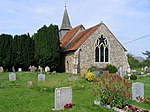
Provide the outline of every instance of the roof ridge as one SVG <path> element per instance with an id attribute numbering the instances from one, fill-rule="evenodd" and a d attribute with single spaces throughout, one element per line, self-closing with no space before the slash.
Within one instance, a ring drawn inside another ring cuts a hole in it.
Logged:
<path id="1" fill-rule="evenodd" d="M 97 31 L 96 30 L 100 25 L 102 23 L 100 23 L 98 24 L 83 31 L 76 35 L 72 41 L 67 45 L 65 50 L 63 51 L 75 50 L 82 45 L 83 42 L 91 35 L 95 32 L 93 31 Z M 73 46 L 75 45 L 72 43 L 76 43 L 77 46 Z M 82 43 L 81 42 L 80 40 L 82 40 Z"/>

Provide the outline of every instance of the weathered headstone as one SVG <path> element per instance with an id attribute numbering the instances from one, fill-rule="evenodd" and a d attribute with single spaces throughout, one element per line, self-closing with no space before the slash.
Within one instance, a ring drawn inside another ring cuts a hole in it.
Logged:
<path id="1" fill-rule="evenodd" d="M 118 69 L 119 74 L 122 78 L 124 74 L 123 73 L 123 69 L 121 65 Z"/>
<path id="2" fill-rule="evenodd" d="M 63 87 L 59 88 L 56 88 L 55 91 L 55 106 L 54 110 L 61 110 L 65 108 L 63 107 L 67 104 L 71 104 L 70 103 L 72 104 L 72 88 L 70 87 Z"/>
<path id="3" fill-rule="evenodd" d="M 47 65 L 45 68 L 45 72 L 50 72 L 50 69 Z"/>
<path id="4" fill-rule="evenodd" d="M 22 68 L 18 68 L 18 72 L 22 72 Z"/>
<path id="5" fill-rule="evenodd" d="M 30 66 L 29 68 L 30 72 L 35 72 L 37 69 L 38 68 L 34 66 Z"/>
<path id="6" fill-rule="evenodd" d="M 4 70 L 2 66 L 0 66 L 0 72 L 1 74 Z"/>
<path id="7" fill-rule="evenodd" d="M 135 82 L 137 83 L 133 83 L 132 86 L 132 100 L 136 100 L 136 96 L 137 97 L 141 96 L 139 97 L 144 98 L 144 84 L 139 82 Z"/>
<path id="8" fill-rule="evenodd" d="M 98 77 L 100 75 L 99 71 L 93 71 L 94 75 Z"/>
<path id="9" fill-rule="evenodd" d="M 41 81 L 45 81 L 45 74 L 38 74 L 38 80 Z"/>
<path id="10" fill-rule="evenodd" d="M 145 66 L 144 68 L 144 72 L 147 72 L 148 66 Z"/>
<path id="11" fill-rule="evenodd" d="M 16 74 L 14 73 L 10 73 L 9 76 L 9 81 L 15 81 L 16 79 Z"/>

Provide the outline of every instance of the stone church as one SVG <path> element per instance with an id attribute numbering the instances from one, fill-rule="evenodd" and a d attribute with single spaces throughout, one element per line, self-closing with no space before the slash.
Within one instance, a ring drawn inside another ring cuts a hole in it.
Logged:
<path id="1" fill-rule="evenodd" d="M 114 35 L 103 22 L 98 23 L 100 24 L 95 25 L 91 28 L 85 29 L 83 25 L 79 25 L 73 28 L 72 27 L 69 18 L 66 6 L 65 9 L 62 22 L 60 29 L 60 41 L 62 53 L 62 61 L 65 73 L 66 72 L 76 74 L 76 73 L 80 73 L 84 71 L 87 71 L 88 68 L 92 66 L 97 66 L 100 68 L 105 68 L 107 64 L 111 64 L 117 67 L 117 68 L 121 66 L 123 70 L 127 70 L 129 66 L 126 54 L 126 50 L 123 46 L 117 39 Z"/>

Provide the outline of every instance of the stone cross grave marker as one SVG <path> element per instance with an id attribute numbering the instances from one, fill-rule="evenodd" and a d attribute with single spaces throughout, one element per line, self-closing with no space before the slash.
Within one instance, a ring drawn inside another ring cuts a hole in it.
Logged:
<path id="1" fill-rule="evenodd" d="M 139 82 L 135 82 L 137 83 L 133 83 L 132 86 L 132 100 L 136 100 L 136 96 L 137 97 L 141 96 L 139 97 L 144 98 L 144 84 Z"/>
<path id="2" fill-rule="evenodd" d="M 16 74 L 14 73 L 10 73 L 9 76 L 9 81 L 15 81 L 16 79 Z"/>
<path id="3" fill-rule="evenodd" d="M 45 74 L 38 74 L 38 80 L 41 81 L 45 81 Z"/>
<path id="4" fill-rule="evenodd" d="M 63 107 L 67 104 L 71 104 L 70 103 L 72 104 L 72 88 L 70 87 L 63 87 L 59 88 L 56 88 L 55 91 L 55 106 L 54 110 L 61 110 L 65 108 Z"/>

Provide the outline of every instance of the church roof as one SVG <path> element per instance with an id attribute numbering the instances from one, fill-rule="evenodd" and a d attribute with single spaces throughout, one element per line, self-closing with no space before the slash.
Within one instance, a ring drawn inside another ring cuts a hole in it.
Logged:
<path id="1" fill-rule="evenodd" d="M 62 30 L 66 29 L 64 30 L 68 29 L 71 30 L 69 29 L 73 29 L 72 28 L 69 18 L 66 6 L 65 5 L 65 9 L 62 22 L 60 30 Z"/>
<path id="2" fill-rule="evenodd" d="M 78 25 L 78 26 L 74 28 L 67 32 L 64 36 L 60 41 L 62 47 L 66 46 L 66 44 L 74 37 L 72 36 L 76 36 L 75 35 L 81 27 L 84 27 L 82 25 Z"/>
<path id="3" fill-rule="evenodd" d="M 73 51 L 77 50 L 86 40 L 90 36 L 98 29 L 98 26 L 99 28 L 101 24 L 104 24 L 107 29 L 108 29 L 113 36 L 113 34 L 107 27 L 104 23 L 103 23 L 102 22 L 86 30 L 78 32 L 81 27 L 85 28 L 81 25 L 80 25 L 68 31 L 60 41 L 62 49 L 62 52 Z M 121 46 L 122 46 L 125 51 L 127 51 L 117 39 L 115 36 L 114 36 L 116 40 L 117 41 L 118 41 Z"/>
<path id="4" fill-rule="evenodd" d="M 101 25 L 99 24 L 97 25 L 96 25 L 86 30 L 82 31 L 75 36 L 70 42 L 70 43 L 65 46 L 66 47 L 61 47 L 63 48 L 63 52 L 77 50 L 83 43 L 92 33 L 93 35 L 93 32 L 97 30 L 97 28 Z M 63 38 L 67 37 L 68 36 L 64 36 Z M 68 34 L 70 32 L 69 30 Z"/>

